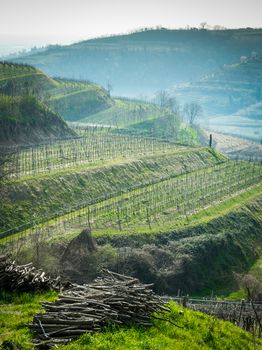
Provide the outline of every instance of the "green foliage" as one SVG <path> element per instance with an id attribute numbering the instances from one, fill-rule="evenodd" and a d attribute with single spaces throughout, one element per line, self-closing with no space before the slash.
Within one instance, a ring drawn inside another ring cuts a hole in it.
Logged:
<path id="1" fill-rule="evenodd" d="M 162 314 L 156 314 L 156 317 L 160 317 L 167 320 L 163 320 L 153 319 L 153 326 L 148 329 L 134 326 L 129 328 L 110 325 L 102 332 L 93 335 L 87 334 L 82 335 L 78 340 L 64 346 L 60 346 L 59 349 L 68 350 L 103 350 L 101 349 L 124 350 L 134 349 L 138 350 L 187 349 L 208 349 L 219 350 L 223 349 L 240 350 L 244 350 L 253 349 L 255 343 L 258 349 L 262 345 L 261 340 L 253 339 L 252 335 L 231 324 L 200 313 L 185 309 L 172 302 L 169 304 L 170 312 Z M 32 335 L 26 325 L 31 322 L 35 314 L 41 310 L 40 301 L 52 301 L 57 297 L 56 293 L 47 292 L 42 294 L 24 293 L 18 295 L 2 293 L 0 295 L 0 304 L 1 308 L 0 319 L 0 323 L 1 341 L 7 340 L 11 341 L 25 350 L 33 350 L 32 339 Z M 177 324 L 180 327 L 176 327 L 173 323 Z"/>

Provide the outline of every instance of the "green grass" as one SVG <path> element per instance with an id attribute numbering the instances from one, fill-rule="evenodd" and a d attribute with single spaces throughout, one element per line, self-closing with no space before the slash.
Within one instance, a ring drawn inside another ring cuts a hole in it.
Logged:
<path id="1" fill-rule="evenodd" d="M 257 339 L 253 340 L 252 335 L 245 332 L 228 322 L 224 322 L 198 312 L 194 312 L 183 308 L 174 303 L 170 303 L 171 311 L 168 315 L 163 316 L 183 328 L 179 328 L 167 321 L 155 320 L 152 328 L 146 329 L 136 327 L 115 329 L 106 331 L 95 335 L 83 335 L 78 341 L 60 348 L 64 350 L 77 350 L 81 349 L 86 350 L 104 350 L 108 349 L 117 350 L 177 350 L 201 349 L 205 350 L 210 349 L 217 350 L 228 349 L 242 350 L 254 349 L 254 341 L 258 350 L 262 345 L 262 341 Z"/>
<path id="2" fill-rule="evenodd" d="M 190 148 L 178 149 L 172 153 L 143 157 L 139 159 L 122 159 L 114 160 L 93 166 L 87 165 L 76 168 L 65 170 L 58 169 L 57 172 L 51 172 L 44 175 L 40 174 L 36 176 L 24 177 L 7 183 L 2 191 L 3 204 L 0 210 L 1 231 L 12 227 L 16 225 L 18 226 L 32 220 L 33 214 L 36 221 L 37 219 L 52 217 L 55 213 L 60 213 L 63 208 L 76 206 L 82 204 L 83 207 L 89 201 L 103 197 L 105 194 L 118 195 L 120 190 L 125 191 L 142 186 L 144 182 L 156 181 L 190 171 L 213 165 L 222 162 L 226 160 L 223 156 L 212 150 L 205 148 L 196 149 Z"/>
<path id="3" fill-rule="evenodd" d="M 166 110 L 159 107 L 153 104 L 144 103 L 144 102 L 121 99 L 115 99 L 113 105 L 109 108 L 105 110 L 92 115 L 87 116 L 80 121 L 89 123 L 110 125 L 120 127 L 125 127 L 146 120 L 154 119 L 163 115 L 166 113 Z"/>
<path id="4" fill-rule="evenodd" d="M 45 74 L 39 70 L 31 66 L 14 64 L 5 64 L 0 62 L 0 94 L 15 96 L 32 95 L 44 100 L 46 104 L 58 114 L 69 120 L 78 120 L 88 115 L 110 107 L 113 103 L 113 101 L 110 97 L 105 89 L 96 84 L 88 82 L 81 82 L 72 80 L 54 79 Z"/>
<path id="5" fill-rule="evenodd" d="M 0 94 L 0 144 L 9 145 L 7 144 L 26 143 L 24 144 L 35 143 L 43 141 L 47 141 L 51 139 L 65 137 L 72 137 L 76 135 L 73 130 L 71 130 L 62 118 L 49 109 L 49 108 L 34 97 L 28 95 L 20 96 L 7 96 Z"/>
<path id="6" fill-rule="evenodd" d="M 82 335 L 78 340 L 64 346 L 60 346 L 59 349 L 68 350 L 130 350 L 161 350 L 165 349 L 169 350 L 205 349 L 222 350 L 227 349 L 234 350 L 242 350 L 254 349 L 254 344 L 256 344 L 256 349 L 262 349 L 262 344 L 261 340 L 253 339 L 252 334 L 243 331 L 229 322 L 225 322 L 203 314 L 185 309 L 172 302 L 168 304 L 172 310 L 168 313 L 155 315 L 158 317 L 162 317 L 170 321 L 153 320 L 153 326 L 149 328 L 144 328 L 135 326 L 125 327 L 109 326 L 102 332 L 97 333 L 93 335 L 87 334 Z M 40 301 L 53 301 L 56 297 L 56 293 L 48 293 L 39 294 L 25 293 L 19 295 L 5 294 L 1 293 L 0 298 L 1 314 L 0 312 L 0 341 L 8 340 L 14 342 L 17 346 L 21 346 L 25 350 L 30 350 L 34 349 L 32 342 L 32 335 L 26 325 L 31 322 L 35 313 L 39 312 L 41 308 L 39 304 Z M 168 321 L 179 325 L 180 329 Z"/>
<path id="7" fill-rule="evenodd" d="M 57 293 L 53 292 L 46 292 L 42 294 L 26 293 L 16 294 L 18 293 L 9 293 L 1 291 L 0 292 L 0 345 L 4 340 L 9 340 L 20 346 L 25 350 L 30 350 L 34 348 L 32 344 L 32 335 L 30 331 L 27 326 L 32 320 L 35 314 L 36 313 L 41 311 L 40 301 L 51 301 L 55 300 Z"/>
<path id="8" fill-rule="evenodd" d="M 190 229 L 210 222 L 218 218 L 223 217 L 240 208 L 247 204 L 254 199 L 261 197 L 262 189 L 262 184 L 252 187 L 236 195 L 214 204 L 201 210 L 194 214 L 186 216 L 183 215 L 174 217 L 172 211 L 164 214 L 160 214 L 158 218 L 160 224 L 151 223 L 152 227 L 150 230 L 147 223 L 138 223 L 135 225 L 130 225 L 127 227 L 123 226 L 122 231 L 115 229 L 117 228 L 105 229 L 93 229 L 93 236 L 97 238 L 101 237 L 134 236 L 142 234 L 148 235 L 150 236 L 159 235 L 177 230 L 179 236 L 179 231 L 183 232 L 185 228 Z M 81 227 L 76 225 L 76 227 L 70 230 L 65 234 L 59 235 L 56 237 L 49 240 L 53 242 L 61 240 L 65 240 L 69 241 L 80 233 Z M 261 220 L 259 213 L 250 213 L 256 220 Z"/>

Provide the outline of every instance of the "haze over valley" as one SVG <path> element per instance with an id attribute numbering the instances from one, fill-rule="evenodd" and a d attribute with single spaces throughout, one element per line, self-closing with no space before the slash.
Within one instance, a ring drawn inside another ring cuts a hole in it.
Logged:
<path id="1" fill-rule="evenodd" d="M 196 0 L 129 1 L 39 0 L 12 1 L 3 5 L 0 14 L 0 302 L 0 349 L 122 350 L 229 349 L 261 349 L 262 343 L 262 48 L 261 1 L 253 0 L 248 2 Z"/>

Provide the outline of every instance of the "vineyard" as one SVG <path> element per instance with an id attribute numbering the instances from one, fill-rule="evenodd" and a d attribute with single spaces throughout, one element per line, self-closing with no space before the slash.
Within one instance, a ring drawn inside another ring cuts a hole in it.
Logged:
<path id="1" fill-rule="evenodd" d="M 97 198 L 85 203 L 80 203 L 76 206 L 63 208 L 52 221 L 48 220 L 40 225 L 33 221 L 21 227 L 17 227 L 1 233 L 2 243 L 11 242 L 16 238 L 23 238 L 37 233 L 43 237 L 53 237 L 58 234 L 65 234 L 88 226 L 94 230 L 109 230 L 128 231 L 135 227 L 146 227 L 149 231 L 154 227 L 160 228 L 165 220 L 165 211 L 172 211 L 173 220 L 183 217 L 187 218 L 201 210 L 235 195 L 241 191 L 261 182 L 262 178 L 262 167 L 258 164 L 241 161 L 229 161 L 171 178 L 128 191 L 110 198 Z"/>
<path id="2" fill-rule="evenodd" d="M 254 304 L 252 300 L 245 303 L 245 299 L 240 302 L 218 300 L 212 299 L 199 299 L 195 298 L 189 299 L 186 297 L 175 297 L 171 299 L 177 301 L 181 305 L 185 306 L 189 309 L 202 312 L 212 316 L 214 316 L 225 321 L 229 321 L 247 331 L 251 332 L 257 336 L 257 337 L 261 337 L 262 333 L 261 317 L 262 317 L 262 304 Z"/>
<path id="3" fill-rule="evenodd" d="M 134 156 L 139 156 L 186 149 L 184 146 L 162 141 L 152 138 L 141 138 L 143 137 L 115 134 L 109 132 L 104 132 L 105 128 L 90 128 L 85 130 L 85 136 L 73 139 L 62 140 L 57 142 L 34 146 L 35 147 L 26 147 L 10 148 L 5 151 L 10 152 L 10 161 L 5 164 L 5 172 L 11 177 L 18 177 L 38 174 L 57 169 L 63 169 L 67 167 L 74 167 L 83 164 L 94 163 L 99 161 L 110 160 L 118 158 L 128 158 Z"/>

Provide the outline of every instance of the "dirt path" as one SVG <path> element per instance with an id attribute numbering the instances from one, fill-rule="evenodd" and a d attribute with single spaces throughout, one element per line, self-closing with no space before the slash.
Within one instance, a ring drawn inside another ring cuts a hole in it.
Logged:
<path id="1" fill-rule="evenodd" d="M 205 134 L 208 139 L 211 132 L 212 133 L 213 141 L 214 148 L 220 152 L 233 159 L 239 159 L 250 160 L 250 159 L 262 162 L 262 145 L 254 142 L 242 139 L 237 137 L 211 131 L 205 130 Z"/>

